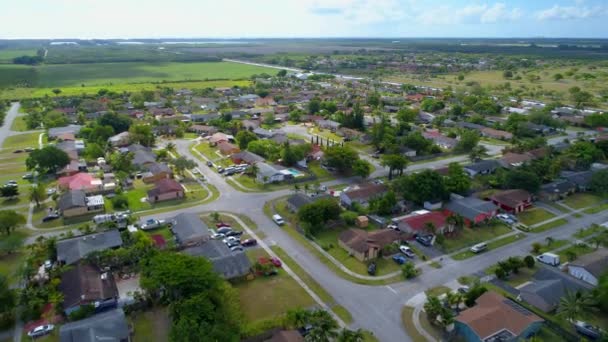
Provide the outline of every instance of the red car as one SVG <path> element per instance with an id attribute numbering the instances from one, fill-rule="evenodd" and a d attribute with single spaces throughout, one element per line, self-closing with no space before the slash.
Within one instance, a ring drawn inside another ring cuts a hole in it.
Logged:
<path id="1" fill-rule="evenodd" d="M 281 261 L 277 258 L 273 257 L 270 260 L 270 261 L 275 267 L 279 267 L 279 269 L 282 265 Z"/>
<path id="2" fill-rule="evenodd" d="M 257 245 L 257 240 L 253 239 L 247 239 L 243 241 L 242 240 L 241 245 L 246 247 L 250 246 L 254 246 Z"/>
<path id="3" fill-rule="evenodd" d="M 216 224 L 216 228 L 226 227 L 230 227 L 230 225 L 222 222 L 220 222 Z"/>

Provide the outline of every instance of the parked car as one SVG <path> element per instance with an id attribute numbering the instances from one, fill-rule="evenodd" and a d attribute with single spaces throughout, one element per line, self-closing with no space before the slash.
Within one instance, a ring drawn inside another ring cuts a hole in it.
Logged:
<path id="1" fill-rule="evenodd" d="M 390 229 L 397 231 L 398 229 L 399 231 L 398 226 L 399 225 L 392 223 L 390 224 L 385 228 Z"/>
<path id="2" fill-rule="evenodd" d="M 415 256 L 415 254 L 411 248 L 407 246 L 403 245 L 402 244 L 399 248 L 400 251 L 406 256 L 410 258 L 414 258 Z"/>
<path id="3" fill-rule="evenodd" d="M 282 225 L 284 224 L 284 220 L 283 219 L 280 215 L 276 214 L 275 213 L 272 217 L 273 221 L 278 225 Z"/>
<path id="4" fill-rule="evenodd" d="M 57 189 L 55 188 L 50 188 L 46 190 L 46 194 L 48 195 L 52 195 L 56 193 L 57 191 Z"/>
<path id="5" fill-rule="evenodd" d="M 34 148 L 30 147 L 27 147 L 25 148 L 24 149 L 25 152 L 30 152 L 34 151 Z"/>
<path id="6" fill-rule="evenodd" d="M 373 262 L 369 264 L 368 267 L 367 271 L 369 275 L 373 275 L 372 276 L 376 274 L 376 264 Z"/>
<path id="7" fill-rule="evenodd" d="M 23 179 L 33 179 L 34 177 L 33 173 L 27 173 L 23 175 L 22 178 Z"/>
<path id="8" fill-rule="evenodd" d="M 224 243 L 230 248 L 232 248 L 237 246 L 241 247 L 240 242 L 236 241 L 228 241 Z"/>
<path id="9" fill-rule="evenodd" d="M 487 249 L 487 244 L 485 243 L 480 243 L 475 245 L 470 248 L 470 251 L 477 254 Z"/>
<path id="10" fill-rule="evenodd" d="M 34 338 L 43 336 L 50 333 L 54 330 L 54 325 L 50 324 L 46 324 L 48 325 L 44 325 L 38 326 L 31 330 L 27 333 L 28 336 Z"/>
<path id="11" fill-rule="evenodd" d="M 558 266 L 560 263 L 560 256 L 553 253 L 547 252 L 536 257 L 537 260 L 542 263 L 553 266 Z"/>
<path id="12" fill-rule="evenodd" d="M 54 263 L 50 260 L 46 260 L 44 263 L 44 268 L 48 270 L 52 268 L 53 264 Z"/>
<path id="13" fill-rule="evenodd" d="M 149 230 L 161 228 L 165 223 L 165 221 L 163 220 L 152 219 L 148 219 L 141 225 L 141 229 L 144 230 Z"/>
<path id="14" fill-rule="evenodd" d="M 220 172 L 220 174 L 224 172 L 224 168 L 222 167 L 218 167 L 217 170 L 219 174 Z"/>
<path id="15" fill-rule="evenodd" d="M 415 238 L 417 242 L 418 242 L 423 245 L 428 247 L 432 246 L 432 242 L 434 237 L 433 235 L 417 235 Z"/>
<path id="16" fill-rule="evenodd" d="M 403 255 L 397 254 L 392 257 L 392 258 L 397 264 L 401 265 L 406 263 L 407 261 L 406 257 Z"/>
<path id="17" fill-rule="evenodd" d="M 217 228 L 217 233 L 224 234 L 224 235 L 228 235 L 228 233 L 232 232 L 232 228 L 228 226 L 225 226 L 218 229 Z"/>
<path id="18" fill-rule="evenodd" d="M 25 151 L 21 149 L 16 149 L 18 150 L 14 150 L 13 153 L 22 153 Z"/>
<path id="19" fill-rule="evenodd" d="M 270 262 L 276 267 L 280 267 L 278 268 L 282 267 L 282 263 L 279 259 L 275 257 L 271 257 L 270 260 Z"/>
<path id="20" fill-rule="evenodd" d="M 514 224 L 515 222 L 509 215 L 505 214 L 498 214 L 496 217 L 503 222 L 510 225 Z"/>
<path id="21" fill-rule="evenodd" d="M 581 321 L 577 321 L 574 323 L 574 327 L 577 332 L 578 333 L 585 336 L 591 340 L 595 340 L 600 338 L 602 334 L 602 331 L 597 327 L 590 324 L 586 322 Z"/>
<path id="22" fill-rule="evenodd" d="M 234 237 L 238 237 L 242 236 L 244 232 L 242 231 L 231 231 L 225 234 L 227 236 Z"/>
<path id="23" fill-rule="evenodd" d="M 243 251 L 243 247 L 240 245 L 235 245 L 237 246 L 230 247 L 230 249 L 232 252 L 236 252 L 238 251 L 242 252 Z"/>
<path id="24" fill-rule="evenodd" d="M 230 227 L 230 225 L 226 223 L 222 222 L 218 222 L 217 224 L 216 222 L 216 228 L 229 227 Z"/>
<path id="25" fill-rule="evenodd" d="M 60 218 L 60 215 L 56 213 L 53 213 L 48 215 L 44 217 L 43 216 L 42 222 L 47 222 L 55 220 Z"/>
<path id="26" fill-rule="evenodd" d="M 457 290 L 459 293 L 464 294 L 468 293 L 470 289 L 469 286 L 462 286 L 457 289 Z"/>
<path id="27" fill-rule="evenodd" d="M 211 161 L 207 161 L 206 164 L 208 167 L 213 167 L 213 163 Z"/>
<path id="28" fill-rule="evenodd" d="M 247 239 L 243 241 L 242 241 L 241 245 L 247 247 L 253 246 L 257 245 L 257 240 L 253 239 Z"/>
<path id="29" fill-rule="evenodd" d="M 217 239 L 215 240 L 224 239 L 226 236 L 223 234 L 222 234 L 215 232 L 217 233 L 213 233 L 211 236 L 212 239 Z"/>

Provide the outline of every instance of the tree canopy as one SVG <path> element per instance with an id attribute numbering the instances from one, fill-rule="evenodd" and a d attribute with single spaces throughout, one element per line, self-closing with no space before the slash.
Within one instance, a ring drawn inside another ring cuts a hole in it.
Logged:
<path id="1" fill-rule="evenodd" d="M 41 173 L 53 173 L 64 167 L 70 163 L 70 159 L 66 152 L 52 145 L 43 147 L 42 149 L 36 149 L 30 153 L 26 161 L 26 166 L 28 170 L 36 170 Z"/>

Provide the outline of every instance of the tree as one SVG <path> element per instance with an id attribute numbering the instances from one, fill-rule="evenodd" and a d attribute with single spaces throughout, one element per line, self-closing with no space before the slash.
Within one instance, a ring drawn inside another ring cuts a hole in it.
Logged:
<path id="1" fill-rule="evenodd" d="M 284 69 L 282 69 L 277 72 L 277 77 L 285 77 L 287 75 L 287 71 Z"/>
<path id="2" fill-rule="evenodd" d="M 357 159 L 353 164 L 352 168 L 353 174 L 360 177 L 364 179 L 368 177 L 371 174 L 372 170 L 372 166 L 368 161 L 360 159 Z"/>
<path id="3" fill-rule="evenodd" d="M 421 172 L 409 175 L 404 175 L 394 180 L 394 187 L 396 191 L 402 195 L 405 199 L 413 201 L 417 204 L 421 205 L 426 201 L 430 201 L 446 199 L 449 195 L 444 184 L 444 179 L 438 172 L 431 170 L 425 170 Z"/>
<path id="4" fill-rule="evenodd" d="M 524 258 L 524 262 L 526 266 L 527 267 L 531 269 L 534 268 L 535 264 L 535 260 L 533 256 L 529 255 L 528 255 Z"/>
<path id="5" fill-rule="evenodd" d="M 37 207 L 40 207 L 40 202 L 46 200 L 47 196 L 46 189 L 45 185 L 41 183 L 37 183 L 30 188 L 29 196 L 29 200 L 35 202 Z"/>
<path id="6" fill-rule="evenodd" d="M 408 161 L 403 155 L 397 154 L 386 154 L 382 156 L 381 165 L 389 168 L 389 180 L 392 180 L 393 174 L 394 171 L 398 171 L 398 175 L 403 175 L 403 170 L 407 167 Z"/>
<path id="7" fill-rule="evenodd" d="M 447 191 L 451 193 L 464 194 L 470 189 L 471 185 L 471 180 L 468 174 L 466 173 L 461 165 L 457 163 L 450 163 L 448 166 L 448 174 L 445 178 L 445 187 Z"/>
<path id="8" fill-rule="evenodd" d="M 561 73 L 557 73 L 553 75 L 554 82 L 555 81 L 559 81 L 563 79 L 564 77 Z"/>
<path id="9" fill-rule="evenodd" d="M 6 235 L 10 235 L 16 228 L 26 223 L 26 220 L 24 216 L 20 214 L 13 210 L 0 210 L 0 231 Z"/>
<path id="10" fill-rule="evenodd" d="M 57 97 L 62 91 L 62 90 L 57 88 L 53 88 L 55 89 L 52 89 L 52 91 Z"/>
<path id="11" fill-rule="evenodd" d="M 406 262 L 406 263 L 402 265 L 401 270 L 402 268 L 402 274 L 405 279 L 409 279 L 413 278 L 417 276 L 419 272 L 418 269 L 416 269 L 414 264 L 410 262 Z"/>
<path id="12" fill-rule="evenodd" d="M 310 113 L 310 114 L 314 114 L 318 112 L 321 108 L 320 107 L 321 102 L 320 99 L 315 97 L 316 98 L 311 99 L 308 104 L 308 109 Z"/>
<path id="13" fill-rule="evenodd" d="M 483 145 L 478 145 L 474 147 L 469 151 L 469 158 L 472 162 L 476 162 L 488 156 L 488 152 L 487 148 Z"/>
<path id="14" fill-rule="evenodd" d="M 513 77 L 513 72 L 510 70 L 507 70 L 503 71 L 503 76 L 505 79 L 509 79 Z"/>
<path id="15" fill-rule="evenodd" d="M 421 102 L 421 103 L 420 107 L 423 111 L 432 113 L 440 110 L 444 108 L 446 106 L 445 105 L 442 101 L 434 99 L 426 99 Z"/>
<path id="16" fill-rule="evenodd" d="M 465 295 L 465 303 L 468 307 L 472 307 L 475 303 L 476 299 L 484 293 L 487 292 L 487 288 L 479 283 L 480 282 L 476 282 Z"/>
<path id="17" fill-rule="evenodd" d="M 152 131 L 152 127 L 149 125 L 144 125 L 138 124 L 136 125 L 131 125 L 129 129 L 130 138 L 132 143 L 138 143 L 144 146 L 149 147 L 153 146 L 155 142 L 155 137 Z"/>
<path id="18" fill-rule="evenodd" d="M 128 131 L 131 125 L 132 121 L 128 116 L 115 113 L 116 112 L 109 112 L 102 115 L 98 120 L 98 124 L 102 126 L 111 126 L 116 134 Z"/>
<path id="19" fill-rule="evenodd" d="M 70 159 L 66 152 L 52 145 L 48 145 L 40 149 L 36 149 L 30 153 L 26 161 L 26 166 L 28 170 L 36 170 L 42 174 L 53 173 L 64 167 L 70 163 Z"/>
<path id="20" fill-rule="evenodd" d="M 132 162 L 134 156 L 132 152 L 124 153 L 116 152 L 110 155 L 109 161 L 112 166 L 113 170 L 120 172 L 126 173 L 130 173 L 134 168 Z"/>
<path id="21" fill-rule="evenodd" d="M 14 290 L 9 287 L 9 283 L 7 277 L 3 275 L 0 275 L 0 315 L 4 315 L 8 313 L 12 313 L 15 308 L 17 303 L 16 299 L 16 294 Z"/>
<path id="22" fill-rule="evenodd" d="M 311 312 L 308 318 L 308 323 L 313 327 L 305 337 L 305 341 L 310 342 L 322 342 L 331 341 L 335 339 L 338 335 L 337 329 L 339 328 L 338 324 L 331 315 L 327 311 L 321 310 L 316 310 Z"/>
<path id="23" fill-rule="evenodd" d="M 50 128 L 59 127 L 67 125 L 69 121 L 66 116 L 62 113 L 58 111 L 52 110 L 47 113 L 43 116 L 42 123 L 43 121 L 45 128 Z"/>
<path id="24" fill-rule="evenodd" d="M 356 151 L 349 147 L 345 146 L 334 145 L 334 146 L 327 148 L 325 152 L 325 158 L 327 165 L 336 169 L 342 173 L 346 173 L 351 171 L 353 166 L 354 162 L 359 159 L 359 155 Z"/>
<path id="25" fill-rule="evenodd" d="M 398 111 L 396 116 L 399 121 L 403 123 L 414 123 L 417 118 L 420 112 L 416 109 L 410 108 L 403 108 Z"/>
<path id="26" fill-rule="evenodd" d="M 103 148 L 97 143 L 91 142 L 86 145 L 84 150 L 83 153 L 86 157 L 92 160 L 95 160 L 100 157 L 104 157 L 105 153 Z"/>
<path id="27" fill-rule="evenodd" d="M 599 305 L 599 307 L 604 313 L 608 313 L 608 272 L 604 272 L 599 278 L 597 287 L 593 291 L 595 297 Z"/>
<path id="28" fill-rule="evenodd" d="M 243 130 L 238 132 L 236 136 L 236 140 L 240 149 L 243 150 L 247 149 L 248 146 L 251 141 L 258 140 L 258 137 L 254 133 L 247 130 Z"/>
<path id="29" fill-rule="evenodd" d="M 518 189 L 523 189 L 529 192 L 533 193 L 537 192 L 540 187 L 541 182 L 538 176 L 532 172 L 521 170 L 516 169 L 511 171 L 507 173 L 505 181 L 505 185 L 507 188 Z"/>
<path id="30" fill-rule="evenodd" d="M 172 164 L 179 175 L 183 176 L 185 170 L 194 168 L 197 164 L 193 161 L 182 156 L 179 157 L 171 160 L 170 163 Z"/>
<path id="31" fill-rule="evenodd" d="M 19 195 L 19 190 L 18 186 L 9 185 L 5 185 L 0 187 L 0 196 L 2 197 L 13 198 Z"/>
<path id="32" fill-rule="evenodd" d="M 345 329 L 342 329 L 337 337 L 336 341 L 339 342 L 363 342 L 365 339 L 364 335 L 361 329 L 358 329 L 354 331 L 350 330 L 343 328 Z"/>
<path id="33" fill-rule="evenodd" d="M 314 235 L 321 227 L 322 224 L 330 220 L 338 219 L 341 211 L 339 204 L 334 199 L 328 198 L 324 198 L 311 203 L 306 204 L 299 209 L 297 214 L 300 221 L 305 225 L 308 232 Z"/>
<path id="34" fill-rule="evenodd" d="M 593 191 L 599 194 L 607 194 L 608 192 L 608 170 L 603 169 L 593 173 L 591 178 L 590 187 Z"/>
<path id="35" fill-rule="evenodd" d="M 469 152 L 473 150 L 477 145 L 480 139 L 480 138 L 477 132 L 470 130 L 466 130 L 460 135 L 460 139 L 454 149 L 459 152 Z"/>
<path id="36" fill-rule="evenodd" d="M 381 102 L 381 98 L 379 93 L 375 92 L 368 94 L 367 100 L 367 104 L 372 107 L 376 107 L 380 106 Z"/>
<path id="37" fill-rule="evenodd" d="M 592 292 L 584 293 L 578 291 L 574 292 L 567 292 L 565 296 L 561 297 L 559 303 L 557 310 L 557 316 L 565 319 L 571 321 L 582 318 L 588 317 L 590 312 L 597 311 L 596 304 L 597 304 L 593 296 Z"/>
<path id="38" fill-rule="evenodd" d="M 437 296 L 432 295 L 428 295 L 430 296 L 427 296 L 427 300 L 424 305 L 424 310 L 429 320 L 430 321 L 434 323 L 438 320 L 437 319 L 443 311 L 443 305 Z"/>
<path id="39" fill-rule="evenodd" d="M 584 170 L 588 169 L 592 163 L 604 158 L 603 152 L 596 146 L 592 143 L 587 141 L 577 141 L 570 146 L 565 152 L 566 157 L 575 163 L 571 166 L 578 169 Z"/>
<path id="40" fill-rule="evenodd" d="M 176 145 L 174 143 L 170 142 L 166 144 L 165 149 L 166 150 L 173 153 L 176 152 Z"/>
<path id="41" fill-rule="evenodd" d="M 573 87 L 569 89 L 569 91 L 571 100 L 575 103 L 576 108 L 581 108 L 585 105 L 592 103 L 593 99 L 593 95 L 590 93 L 586 91 L 582 91 L 579 87 Z"/>

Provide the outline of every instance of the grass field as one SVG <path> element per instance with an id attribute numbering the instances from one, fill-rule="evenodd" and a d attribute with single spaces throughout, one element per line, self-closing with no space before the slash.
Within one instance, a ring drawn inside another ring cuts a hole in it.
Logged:
<path id="1" fill-rule="evenodd" d="M 39 88 L 58 87 L 74 87 L 99 85 L 100 86 L 107 86 L 116 84 L 190 80 L 194 81 L 211 80 L 225 80 L 248 79 L 251 75 L 260 73 L 277 74 L 275 69 L 228 62 L 186 63 L 160 63 L 131 62 L 127 63 L 102 63 L 80 64 L 54 64 L 36 66 L 10 65 L 0 65 L 0 86 L 9 87 L 15 87 L 22 85 Z"/>
<path id="2" fill-rule="evenodd" d="M 531 208 L 519 214 L 518 215 L 518 219 L 523 223 L 529 226 L 545 221 L 556 216 L 549 212 L 544 209 L 537 207 L 534 208 Z"/>
<path id="3" fill-rule="evenodd" d="M 27 147 L 38 148 L 38 141 L 40 133 L 26 133 L 24 134 L 14 135 L 6 138 L 1 148 L 23 148 Z"/>
<path id="4" fill-rule="evenodd" d="M 600 204 L 602 198 L 592 194 L 586 193 L 578 193 L 570 196 L 566 198 L 563 202 L 568 206 L 575 209 L 581 209 L 587 207 L 595 205 Z"/>
<path id="5" fill-rule="evenodd" d="M 6 63 L 11 64 L 14 58 L 17 57 L 27 55 L 32 56 L 36 55 L 36 50 L 34 49 L 0 49 L 0 63 Z"/>
<path id="6" fill-rule="evenodd" d="M 17 116 L 14 120 L 12 124 L 11 129 L 13 131 L 26 131 L 28 130 L 27 125 L 24 118 L 26 117 L 24 116 Z"/>
<path id="7" fill-rule="evenodd" d="M 497 240 L 491 242 L 487 244 L 489 250 L 495 249 L 505 245 L 509 244 L 518 240 L 526 236 L 522 234 L 513 234 L 515 235 L 510 235 Z M 451 257 L 456 260 L 461 260 L 469 258 L 474 256 L 478 254 L 476 254 L 468 250 L 459 253 Z"/>
<path id="8" fill-rule="evenodd" d="M 505 234 L 509 233 L 511 230 L 503 224 L 499 223 L 498 224 L 471 229 L 469 228 L 465 228 L 459 232 L 458 232 L 456 236 L 446 238 L 442 248 L 447 252 L 452 252 L 465 247 L 474 245 L 474 244 L 489 240 Z"/>
<path id="9" fill-rule="evenodd" d="M 569 222 L 566 219 L 562 218 L 555 220 L 541 225 L 531 229 L 531 232 L 538 233 L 551 229 L 561 226 Z"/>
<path id="10" fill-rule="evenodd" d="M 141 312 L 137 312 L 130 317 L 134 332 L 133 339 L 134 342 L 161 341 L 167 341 L 170 327 L 170 320 L 166 309 L 162 308 L 157 308 L 150 311 Z"/>

